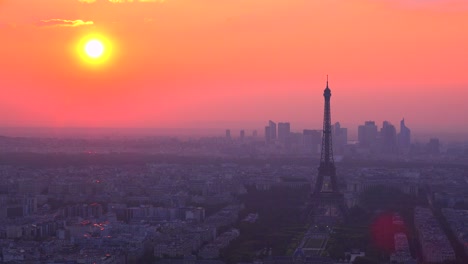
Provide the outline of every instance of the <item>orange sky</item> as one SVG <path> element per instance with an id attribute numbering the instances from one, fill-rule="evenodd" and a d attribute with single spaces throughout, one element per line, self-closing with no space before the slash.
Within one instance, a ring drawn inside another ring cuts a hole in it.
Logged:
<path id="1" fill-rule="evenodd" d="M 332 119 L 353 130 L 366 120 L 389 121 L 397 125 L 402 117 L 406 118 L 408 126 L 416 133 L 423 131 L 438 132 L 460 131 L 468 134 L 468 124 L 465 116 L 468 110 L 468 0 L 209 0 L 121 1 L 117 4 L 110 1 L 46 0 L 0 0 L 0 126 L 57 126 L 128 127 L 241 128 L 261 130 L 268 120 L 291 121 L 293 130 L 322 127 L 324 77 L 329 73 L 332 92 Z M 83 62 L 74 48 L 81 39 L 90 34 L 101 34 L 112 42 L 113 50 L 108 62 L 96 67 Z"/>

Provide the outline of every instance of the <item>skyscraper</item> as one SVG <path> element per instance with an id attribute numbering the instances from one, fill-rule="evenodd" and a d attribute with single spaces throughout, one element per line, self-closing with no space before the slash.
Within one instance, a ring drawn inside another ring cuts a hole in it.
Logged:
<path id="1" fill-rule="evenodd" d="M 393 154 L 397 152 L 397 141 L 396 130 L 394 126 L 389 122 L 384 120 L 383 125 L 380 134 L 382 151 L 385 153 L 389 154 Z"/>
<path id="2" fill-rule="evenodd" d="M 360 125 L 358 128 L 358 136 L 359 146 L 367 148 L 374 147 L 377 141 L 378 129 L 374 121 L 366 121 L 364 125 Z"/>
<path id="3" fill-rule="evenodd" d="M 270 138 L 273 142 L 274 141 L 277 139 L 277 128 L 276 123 L 270 120 L 269 119 L 270 134 Z"/>
<path id="4" fill-rule="evenodd" d="M 347 144 L 348 136 L 348 132 L 347 128 L 342 128 L 339 122 L 336 122 L 332 127 L 334 142 L 333 146 L 334 148 L 334 153 L 337 154 L 343 154 L 344 152 L 345 147 Z"/>
<path id="5" fill-rule="evenodd" d="M 242 130 L 240 132 L 240 138 L 242 141 L 245 137 L 245 132 L 246 131 Z"/>
<path id="6" fill-rule="evenodd" d="M 400 122 L 400 132 L 398 135 L 398 144 L 400 148 L 407 149 L 410 147 L 411 143 L 411 131 L 405 124 L 405 119 L 402 119 Z"/>
<path id="7" fill-rule="evenodd" d="M 269 120 L 269 122 L 267 126 L 265 128 L 265 139 L 267 143 L 274 143 L 276 140 L 277 130 L 276 123 L 271 120 Z"/>
<path id="8" fill-rule="evenodd" d="M 226 138 L 231 138 L 231 132 L 228 128 L 225 132 L 225 134 Z"/>
<path id="9" fill-rule="evenodd" d="M 278 123 L 278 141 L 284 144 L 288 143 L 289 138 L 290 134 L 290 123 L 286 122 L 287 123 L 280 123 L 282 122 Z"/>

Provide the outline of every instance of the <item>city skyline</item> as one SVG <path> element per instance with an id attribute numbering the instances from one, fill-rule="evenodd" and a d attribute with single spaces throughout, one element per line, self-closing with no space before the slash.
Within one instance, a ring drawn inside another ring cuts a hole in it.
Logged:
<path id="1" fill-rule="evenodd" d="M 330 86 L 336 93 L 332 119 L 353 130 L 365 120 L 374 120 L 379 124 L 386 120 L 395 124 L 404 117 L 416 135 L 467 134 L 468 126 L 459 120 L 457 113 L 468 111 L 466 103 L 468 79 L 466 75 L 468 38 L 464 32 L 468 25 L 468 4 L 462 1 L 378 1 L 364 0 L 319 2 L 315 1 L 245 1 L 210 3 L 178 0 L 156 1 L 80 1 L 76 0 L 18 1 L 5 1 L 0 2 L 4 14 L 0 20 L 0 35 L 3 40 L 0 86 L 4 94 L 0 99 L 0 127 L 105 127 L 211 129 L 242 129 L 263 131 L 261 124 L 267 120 L 286 121 L 292 124 L 291 130 L 320 127 L 322 103 L 320 97 L 326 74 L 330 74 Z M 108 60 L 100 64 L 88 63 L 75 48 L 82 40 L 95 35 L 102 39 L 108 51 Z"/>
<path id="2" fill-rule="evenodd" d="M 0 0 L 0 199 L 0 263 L 191 264 L 230 264 L 433 263 L 456 264 L 468 263 L 468 125 L 463 118 L 468 111 L 468 33 L 468 0 L 50 0 Z"/>
<path id="3" fill-rule="evenodd" d="M 244 131 L 246 137 L 257 136 L 265 137 L 266 131 L 261 130 L 261 124 L 256 127 L 224 127 L 189 128 L 162 128 L 140 127 L 50 127 L 0 127 L 0 135 L 7 136 L 34 137 L 74 137 L 127 136 L 152 136 L 199 137 L 220 137 L 225 136 L 228 130 L 233 138 L 238 138 L 240 132 Z M 456 142 L 466 140 L 465 134 L 461 133 L 457 134 L 437 133 L 436 132 L 428 133 L 417 131 L 412 137 L 411 142 L 424 140 L 432 138 L 439 138 L 446 142 Z M 383 126 L 375 121 L 365 120 L 360 124 L 350 127 L 343 127 L 347 132 L 349 142 L 359 142 L 359 128 L 363 123 L 370 122 L 374 122 L 379 129 Z M 305 131 L 321 131 L 322 127 L 300 127 L 296 124 L 291 124 L 287 120 L 278 124 L 287 124 L 290 133 L 297 133 L 301 134 Z M 339 124 L 341 127 L 344 122 L 338 121 L 334 121 L 333 125 Z M 392 125 L 396 124 L 386 120 L 381 123 L 389 122 Z"/>

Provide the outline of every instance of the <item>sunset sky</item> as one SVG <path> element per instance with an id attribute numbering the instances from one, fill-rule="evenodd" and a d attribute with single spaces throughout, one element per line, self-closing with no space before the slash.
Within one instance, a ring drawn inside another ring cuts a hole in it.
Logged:
<path id="1" fill-rule="evenodd" d="M 293 132 L 307 128 L 320 128 L 323 116 L 323 91 L 328 73 L 332 92 L 332 119 L 353 130 L 366 120 L 375 120 L 380 126 L 385 119 L 397 125 L 403 116 L 414 133 L 468 132 L 468 1 L 464 0 L 162 0 L 153 1 L 64 0 L 0 0 L 0 127 L 122 127 L 256 129 L 260 132 L 269 119 L 279 122 L 290 121 Z M 77 47 L 88 36 L 97 36 L 105 42 L 106 60 L 97 64 L 85 59 Z"/>

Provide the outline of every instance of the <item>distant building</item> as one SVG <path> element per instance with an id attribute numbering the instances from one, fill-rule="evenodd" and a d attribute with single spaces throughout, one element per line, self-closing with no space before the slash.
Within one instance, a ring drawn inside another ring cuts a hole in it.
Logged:
<path id="1" fill-rule="evenodd" d="M 95 203 L 91 203 L 93 204 L 83 204 L 69 205 L 62 208 L 61 208 L 59 212 L 63 217 L 67 218 L 78 217 L 87 218 L 91 217 L 98 218 L 102 216 L 103 214 L 103 209 L 101 204 Z"/>
<path id="2" fill-rule="evenodd" d="M 271 140 L 270 126 L 265 126 L 265 141 L 268 143 L 270 143 L 272 139 Z"/>
<path id="3" fill-rule="evenodd" d="M 254 137 L 257 137 L 258 133 L 257 134 L 257 130 L 254 130 L 252 133 L 253 138 Z"/>
<path id="4" fill-rule="evenodd" d="M 277 137 L 277 127 L 276 123 L 270 120 L 269 122 L 270 132 L 270 137 L 272 141 L 276 141 Z"/>
<path id="5" fill-rule="evenodd" d="M 332 126 L 333 136 L 333 143 L 334 153 L 337 154 L 343 154 L 344 152 L 345 146 L 347 145 L 348 137 L 348 132 L 347 128 L 342 128 L 339 122 L 337 122 Z"/>
<path id="6" fill-rule="evenodd" d="M 278 123 L 278 141 L 282 143 L 283 144 L 287 144 L 289 140 L 290 132 L 290 123 L 288 122 L 284 123 Z"/>
<path id="7" fill-rule="evenodd" d="M 231 138 L 231 132 L 228 128 L 225 132 L 225 134 L 226 138 Z"/>
<path id="8" fill-rule="evenodd" d="M 276 141 L 277 135 L 277 128 L 276 123 L 270 120 L 268 124 L 265 128 L 265 139 L 267 143 L 274 142 Z"/>
<path id="9" fill-rule="evenodd" d="M 405 125 L 405 121 L 403 118 L 400 122 L 400 132 L 398 135 L 398 144 L 400 148 L 407 149 L 410 147 L 411 141 L 411 130 Z"/>
<path id="10" fill-rule="evenodd" d="M 321 139 L 322 135 L 320 130 L 310 130 L 306 129 L 304 130 L 303 131 L 303 144 L 307 152 L 311 152 L 315 154 L 319 153 L 319 148 L 321 144 Z"/>
<path id="11" fill-rule="evenodd" d="M 358 137 L 359 145 L 362 147 L 368 148 L 376 146 L 375 145 L 377 140 L 378 132 L 377 126 L 376 126 L 374 121 L 366 121 L 365 124 L 358 127 Z"/>
<path id="12" fill-rule="evenodd" d="M 245 132 L 246 131 L 242 130 L 240 132 L 240 138 L 242 141 L 245 137 Z"/>
<path id="13" fill-rule="evenodd" d="M 438 138 L 432 138 L 429 141 L 428 145 L 427 143 L 427 149 L 430 154 L 436 155 L 440 153 L 440 142 Z"/>
<path id="14" fill-rule="evenodd" d="M 389 122 L 384 120 L 382 128 L 380 132 L 381 140 L 381 147 L 383 152 L 389 154 L 395 154 L 397 151 L 397 141 L 396 128 Z"/>
<path id="15" fill-rule="evenodd" d="M 288 141 L 290 145 L 291 146 L 297 151 L 301 151 L 304 149 L 303 146 L 303 133 L 301 132 L 290 132 L 289 138 Z"/>

